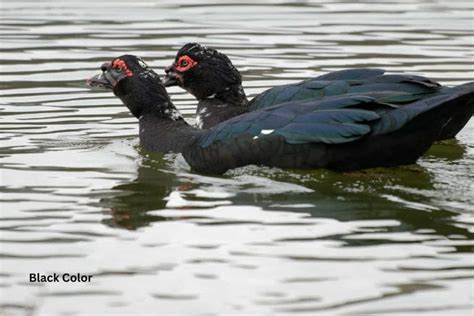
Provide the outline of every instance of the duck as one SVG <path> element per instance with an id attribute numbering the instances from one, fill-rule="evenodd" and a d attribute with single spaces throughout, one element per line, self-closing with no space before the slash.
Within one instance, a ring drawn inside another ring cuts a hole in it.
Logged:
<path id="1" fill-rule="evenodd" d="M 316 100 L 346 94 L 378 94 L 380 102 L 387 102 L 394 106 L 405 106 L 423 99 L 442 94 L 456 93 L 457 88 L 445 87 L 431 79 L 422 76 L 402 74 L 388 74 L 382 69 L 350 69 L 331 72 L 296 83 L 277 86 L 269 89 L 259 94 L 249 101 L 242 86 L 242 79 L 239 72 L 226 55 L 216 50 L 197 43 L 188 43 L 179 49 L 172 64 L 165 68 L 164 86 L 179 86 L 194 96 L 198 102 L 196 113 L 196 125 L 200 128 L 209 128 L 232 117 L 248 112 L 257 111 L 278 104 L 292 101 L 307 100 Z M 472 108 L 453 105 L 459 108 L 442 130 L 437 140 L 444 140 L 452 138 L 465 126 L 474 113 Z"/>
<path id="2" fill-rule="evenodd" d="M 474 85 L 460 86 L 450 94 L 439 94 L 399 107 L 380 101 L 384 97 L 377 94 L 347 94 L 318 99 L 291 101 L 278 104 L 235 116 L 209 129 L 200 129 L 187 123 L 172 101 L 159 75 L 148 66 L 143 59 L 133 55 L 123 55 L 101 65 L 101 72 L 87 80 L 88 87 L 110 90 L 117 96 L 138 121 L 140 145 L 147 151 L 164 153 L 169 152 L 181 153 L 193 171 L 208 174 L 221 174 L 231 169 L 248 165 L 258 165 L 285 168 L 324 168 L 337 171 L 349 171 L 377 167 L 391 167 L 415 163 L 420 156 L 427 151 L 439 136 L 440 131 L 452 118 L 457 108 L 474 107 Z"/>

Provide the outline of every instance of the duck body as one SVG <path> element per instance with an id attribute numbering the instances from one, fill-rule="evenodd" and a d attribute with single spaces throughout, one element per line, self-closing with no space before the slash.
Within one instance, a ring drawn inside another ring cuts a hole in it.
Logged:
<path id="1" fill-rule="evenodd" d="M 198 129 L 187 124 L 172 103 L 158 76 L 135 56 L 124 55 L 101 67 L 103 73 L 88 80 L 90 86 L 101 86 L 112 90 L 138 119 L 139 125 L 140 142 L 144 148 L 150 151 L 181 153 L 194 171 L 219 175 L 231 169 L 251 164 L 289 168 L 325 168 L 341 171 L 349 171 L 374 167 L 388 167 L 414 163 L 438 139 L 441 129 L 452 120 L 454 104 L 464 111 L 474 109 L 474 84 L 459 86 L 449 93 L 434 95 L 400 107 L 384 101 L 391 93 L 344 94 L 318 99 L 289 101 L 238 115 L 208 130 Z M 125 64 L 124 69 L 116 66 Z"/>
<path id="2" fill-rule="evenodd" d="M 416 102 L 404 107 L 394 108 L 365 95 L 357 95 L 327 98 L 321 101 L 298 102 L 289 102 L 239 116 L 222 123 L 197 138 L 194 144 L 182 153 L 195 170 L 207 173 L 221 173 L 236 167 L 253 164 L 287 168 L 325 168 L 338 171 L 349 171 L 377 167 L 390 167 L 415 163 L 418 158 L 425 153 L 436 140 L 440 138 L 440 132 L 452 114 L 452 108 L 457 104 L 461 104 L 470 109 L 474 108 L 474 85 L 469 85 L 453 94 L 440 95 Z"/>
<path id="3" fill-rule="evenodd" d="M 380 95 L 379 101 L 402 107 L 433 96 L 454 93 L 456 88 L 444 87 L 430 79 L 421 76 L 398 74 L 386 74 L 384 69 L 351 69 L 332 72 L 293 84 L 282 85 L 269 89 L 258 95 L 248 102 L 242 87 L 240 75 L 227 56 L 212 49 L 207 48 L 195 43 L 184 45 L 178 53 L 174 64 L 167 68 L 166 85 L 173 85 L 177 84 L 196 96 L 199 102 L 196 113 L 196 119 L 200 128 L 211 128 L 217 124 L 243 112 L 252 112 L 286 102 L 308 100 L 319 100 L 330 97 L 354 94 Z M 450 122 L 445 125 L 439 133 L 438 140 L 453 138 L 465 125 L 473 114 L 473 108 L 454 105 L 457 109 Z M 196 59 L 195 66 L 188 69 L 183 73 L 179 73 L 179 63 L 183 56 Z M 219 81 L 212 85 L 208 82 L 220 77 L 227 73 L 232 73 L 231 79 Z M 219 109 L 211 105 L 219 103 Z M 179 78 L 179 80 L 169 80 L 173 77 Z M 222 93 L 226 91 L 233 91 L 234 93 Z M 202 88 L 205 81 L 206 89 Z M 211 64 L 208 60 L 214 60 Z"/>
<path id="4" fill-rule="evenodd" d="M 414 102 L 435 96 L 456 93 L 457 87 L 445 87 L 430 79 L 420 76 L 398 74 L 394 75 L 386 75 L 382 69 L 351 69 L 330 73 L 294 84 L 283 85 L 269 89 L 252 99 L 248 105 L 248 111 L 253 111 L 269 107 L 275 104 L 296 100 L 321 99 L 332 96 L 357 93 L 362 94 L 380 95 L 379 101 L 402 107 Z M 474 113 L 474 109 L 470 107 L 464 107 L 460 104 L 453 103 L 453 118 L 442 127 L 437 140 L 444 140 L 452 138 L 465 126 Z"/>

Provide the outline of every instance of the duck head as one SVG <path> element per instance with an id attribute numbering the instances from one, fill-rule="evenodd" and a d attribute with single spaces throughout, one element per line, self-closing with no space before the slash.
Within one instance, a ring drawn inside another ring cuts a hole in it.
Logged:
<path id="1" fill-rule="evenodd" d="M 166 75 L 164 81 L 165 87 L 177 85 L 184 89 L 194 96 L 199 100 L 203 99 L 230 89 L 236 86 L 240 87 L 242 82 L 240 74 L 227 56 L 214 49 L 206 47 L 197 43 L 188 43 L 179 50 L 176 56 L 174 63 L 165 69 Z"/>
<path id="2" fill-rule="evenodd" d="M 145 114 L 152 114 L 160 116 L 169 117 L 173 119 L 182 119 L 182 118 L 172 104 L 159 76 L 139 57 L 132 55 L 123 55 L 101 65 L 101 73 L 87 79 L 87 86 L 111 90 L 123 102 L 134 116 L 138 118 Z"/>

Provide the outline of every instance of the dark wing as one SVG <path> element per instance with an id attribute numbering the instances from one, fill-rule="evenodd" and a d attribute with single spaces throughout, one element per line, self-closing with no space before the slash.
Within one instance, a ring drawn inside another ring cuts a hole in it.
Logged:
<path id="1" fill-rule="evenodd" d="M 364 80 L 352 80 L 348 81 L 349 88 L 347 93 L 356 93 L 360 94 L 371 93 L 386 93 L 390 92 L 393 94 L 383 99 L 384 102 L 399 104 L 403 104 L 416 101 L 426 97 L 432 96 L 440 90 L 441 88 L 440 84 L 427 78 L 413 75 L 383 75 Z"/>
<path id="2" fill-rule="evenodd" d="M 330 72 L 307 80 L 308 81 L 315 81 L 313 80 L 322 81 L 345 80 L 366 79 L 374 77 L 383 75 L 385 73 L 385 69 L 373 69 L 363 68 L 361 69 L 350 69 Z"/>
<path id="3" fill-rule="evenodd" d="M 281 103 L 297 100 L 302 100 L 314 98 L 320 98 L 328 95 L 335 95 L 345 93 L 346 85 L 343 83 L 338 83 L 328 88 L 328 91 L 320 90 L 329 85 L 330 85 L 331 81 L 360 80 L 382 75 L 386 72 L 382 69 L 350 69 L 348 70 L 336 71 L 308 79 L 298 83 L 278 86 L 267 90 L 252 99 L 249 105 L 251 111 L 257 110 L 269 106 Z"/>
<path id="4" fill-rule="evenodd" d="M 469 83 L 451 88 L 443 88 L 437 93 L 430 97 L 422 99 L 408 105 L 389 111 L 379 112 L 381 119 L 376 122 L 372 126 L 372 134 L 388 134 L 401 128 L 409 122 L 422 115 L 426 115 L 426 117 L 430 117 L 427 124 L 438 124 L 440 133 L 439 139 L 447 139 L 453 136 L 462 129 L 474 113 L 474 83 Z M 424 128 L 427 126 L 421 125 L 418 121 L 418 128 Z M 449 137 L 443 134 L 453 134 Z M 430 116 L 434 111 L 439 111 Z M 444 109 L 444 112 L 440 112 Z"/>
<path id="5" fill-rule="evenodd" d="M 272 135 L 281 135 L 287 143 L 294 144 L 320 142 L 330 144 L 342 143 L 352 141 L 370 133 L 371 129 L 368 123 L 381 118 L 375 110 L 362 109 L 369 104 L 375 104 L 374 108 L 385 108 L 386 105 L 377 103 L 375 98 L 367 96 L 353 95 L 349 96 L 328 98 L 320 101 L 290 102 L 274 106 L 264 110 L 249 113 L 235 117 L 220 124 L 203 135 L 197 142 L 202 149 L 219 142 L 224 142 L 241 137 L 253 137 L 257 141 Z"/>
<path id="6" fill-rule="evenodd" d="M 474 111 L 474 84 L 468 84 L 461 87 L 451 88 L 444 88 L 437 94 L 400 107 L 378 101 L 377 97 L 387 95 L 383 93 L 368 95 L 348 95 L 324 98 L 320 100 L 289 102 L 235 117 L 203 132 L 196 139 L 196 143 L 182 153 L 193 169 L 203 172 L 222 173 L 231 168 L 250 164 L 291 167 L 329 167 L 342 170 L 365 167 L 396 165 L 402 163 L 412 163 L 442 134 L 444 129 L 460 117 L 462 122 L 449 129 L 449 133 L 463 127 Z M 382 158 L 374 157 L 380 152 Z"/>
<path id="7" fill-rule="evenodd" d="M 465 89 L 445 88 L 432 96 L 414 102 L 401 107 L 385 102 L 385 99 L 392 97 L 390 92 L 378 92 L 361 95 L 353 94 L 324 98 L 320 100 L 293 101 L 275 105 L 259 111 L 250 112 L 233 118 L 220 124 L 202 135 L 198 141 L 198 144 L 202 149 L 219 142 L 224 142 L 241 137 L 253 137 L 256 141 L 271 135 L 278 135 L 283 137 L 285 142 L 290 144 L 313 143 L 339 144 L 355 140 L 369 134 L 373 135 L 390 133 L 399 129 L 415 118 L 465 94 L 471 93 L 472 87 L 467 85 Z M 445 119 L 439 118 L 440 122 Z"/>
<path id="8" fill-rule="evenodd" d="M 415 101 L 434 93 L 440 88 L 439 84 L 429 79 L 420 76 L 406 75 L 383 75 L 383 70 L 377 69 L 355 69 L 330 73 L 298 83 L 279 86 L 268 90 L 257 96 L 249 103 L 250 112 L 277 104 L 291 101 L 313 99 L 321 99 L 327 97 L 348 94 L 384 93 L 386 94 L 390 92 L 390 97 L 383 101 L 387 102 L 401 104 Z"/>

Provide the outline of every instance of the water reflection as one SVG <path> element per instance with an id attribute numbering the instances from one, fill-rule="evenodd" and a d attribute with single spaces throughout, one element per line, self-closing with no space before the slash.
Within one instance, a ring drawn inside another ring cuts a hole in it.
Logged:
<path id="1" fill-rule="evenodd" d="M 166 204 L 165 198 L 169 195 L 178 184 L 176 175 L 165 169 L 169 169 L 168 161 L 163 159 L 162 155 L 156 154 L 153 158 L 145 157 L 142 160 L 137 171 L 137 177 L 133 182 L 117 185 L 112 188 L 112 196 L 104 198 L 100 201 L 104 208 L 110 210 L 111 218 L 105 219 L 103 222 L 108 225 L 130 229 L 136 229 L 143 226 L 146 226 L 155 221 L 166 220 L 165 217 L 147 214 L 151 210 L 165 208 Z"/>
<path id="2" fill-rule="evenodd" d="M 137 177 L 132 182 L 113 186 L 111 196 L 102 199 L 101 205 L 110 211 L 110 218 L 103 220 L 104 224 L 133 230 L 150 225 L 155 222 L 171 220 L 213 219 L 206 211 L 195 214 L 191 211 L 198 208 L 208 209 L 222 205 L 240 206 L 242 210 L 250 205 L 269 211 L 287 211 L 305 214 L 314 218 L 326 218 L 341 221 L 395 220 L 401 224 L 386 229 L 385 233 L 424 232 L 449 238 L 452 234 L 469 238 L 474 237 L 469 229 L 453 225 L 453 219 L 457 214 L 434 205 L 431 196 L 413 192 L 430 192 L 436 188 L 431 171 L 419 165 L 413 165 L 394 168 L 381 168 L 348 173 L 337 173 L 325 170 L 282 170 L 274 168 L 259 168 L 251 166 L 234 170 L 221 177 L 210 177 L 189 173 L 181 155 L 164 155 L 145 152 L 136 147 L 142 159 L 137 168 Z M 461 158 L 465 152 L 464 147 L 453 139 L 434 146 L 426 156 L 453 161 Z M 398 242 L 374 236 L 374 239 L 352 240 L 345 240 L 345 246 L 362 246 Z M 207 222 L 204 225 L 223 223 L 227 225 L 258 222 L 248 213 L 249 218 L 245 220 L 219 220 Z M 182 216 L 166 216 L 166 211 L 157 211 L 166 208 L 179 209 Z M 324 237 L 333 240 L 344 239 L 345 235 L 331 236 Z M 418 239 L 409 239 L 406 243 L 417 243 Z M 313 240 L 312 236 L 295 241 Z M 291 238 L 280 241 L 292 241 Z M 288 204 L 290 193 L 292 198 Z"/>
<path id="3" fill-rule="evenodd" d="M 472 10 L 465 2 L 421 1 L 354 3 L 335 1 L 301 1 L 297 3 L 270 1 L 243 4 L 232 1 L 177 1 L 103 2 L 87 0 L 78 2 L 33 2 L 3 1 L 1 6 L 0 101 L 0 186 L 1 196 L 0 247 L 0 314 L 54 315 L 59 314 L 143 314 L 158 310 L 162 314 L 204 315 L 215 314 L 261 315 L 278 314 L 333 315 L 337 314 L 466 315 L 471 309 L 474 184 L 474 119 L 455 140 L 435 145 L 416 165 L 343 174 L 321 171 L 284 170 L 251 166 L 234 170 L 218 178 L 192 174 L 181 156 L 151 155 L 137 148 L 137 122 L 111 93 L 93 92 L 84 87 L 84 79 L 95 73 L 101 63 L 126 52 L 141 56 L 160 73 L 184 42 L 197 41 L 226 52 L 242 72 L 246 91 L 252 96 L 272 86 L 293 82 L 329 71 L 355 67 L 376 67 L 425 75 L 446 84 L 459 84 L 472 80 L 472 35 L 466 27 L 472 20 Z M 29 284 L 27 277 L 29 273 L 78 272 L 95 275 L 92 284 Z M 179 89 L 169 89 L 173 100 L 191 123 L 196 101 Z"/>

